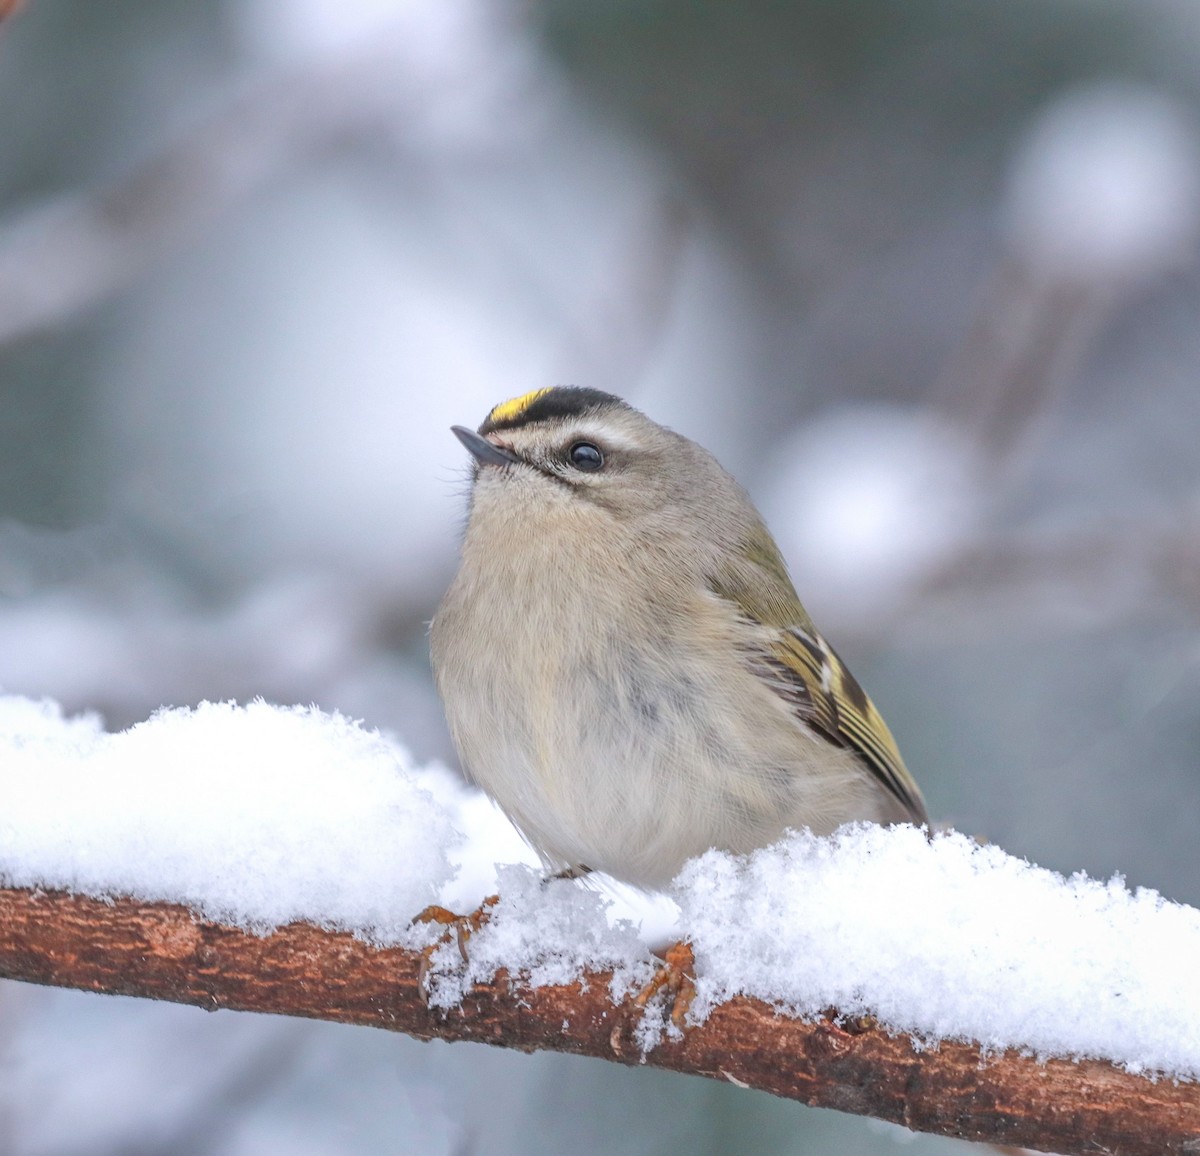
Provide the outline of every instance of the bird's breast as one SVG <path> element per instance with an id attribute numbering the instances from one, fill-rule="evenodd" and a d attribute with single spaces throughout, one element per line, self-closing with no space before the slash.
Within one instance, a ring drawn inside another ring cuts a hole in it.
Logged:
<path id="1" fill-rule="evenodd" d="M 566 562 L 550 535 L 542 534 L 519 551 L 488 552 L 476 541 L 435 619 L 431 639 L 435 671 L 451 730 L 466 770 L 499 803 L 549 862 L 582 865 L 662 885 L 686 855 L 706 848 L 711 822 L 685 810 L 711 809 L 712 791 L 697 790 L 697 776 L 734 758 L 709 714 L 713 689 L 723 678 L 697 650 L 697 616 L 705 613 L 700 592 L 655 586 L 654 559 L 626 551 L 595 558 L 596 542 L 584 546 Z"/>

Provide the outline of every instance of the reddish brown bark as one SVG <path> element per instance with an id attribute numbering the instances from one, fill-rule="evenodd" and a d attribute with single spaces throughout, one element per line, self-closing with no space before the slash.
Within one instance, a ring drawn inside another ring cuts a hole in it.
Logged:
<path id="1" fill-rule="evenodd" d="M 374 949 L 350 936 L 295 923 L 264 938 L 198 920 L 183 907 L 120 900 L 110 904 L 80 896 L 0 888 L 0 977 L 221 1008 L 297 1015 L 388 1028 L 420 1037 L 478 1041 L 529 1051 L 551 1049 L 638 1064 L 641 1054 L 628 1040 L 626 1011 L 608 1000 L 606 976 L 591 975 L 586 983 L 533 989 L 510 982 L 503 974 L 476 989 L 460 1008 L 444 1015 L 425 1006 L 418 981 L 419 955 L 402 949 Z M 1104 1152 L 1129 1156 L 1200 1153 L 1200 1084 L 1150 1081 L 1097 1061 L 1038 1061 L 1014 1054 L 983 1057 L 972 1044 L 944 1044 L 935 1051 L 917 1051 L 906 1037 L 891 1037 L 876 1027 L 854 1032 L 780 1016 L 756 1001 L 736 999 L 718 1008 L 704 1025 L 689 1030 L 681 1041 L 663 1043 L 646 1058 L 650 1065 L 717 1078 L 817 1105 L 894 1121 L 920 1131 L 1083 1156 Z"/>

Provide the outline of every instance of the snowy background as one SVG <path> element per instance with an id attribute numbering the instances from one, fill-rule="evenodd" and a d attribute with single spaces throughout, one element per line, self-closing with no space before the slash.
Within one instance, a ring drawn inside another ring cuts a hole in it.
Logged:
<path id="1" fill-rule="evenodd" d="M 1200 631 L 1200 262 L 1200 19 L 1182 0 L 747 4 L 473 0 L 228 0 L 220 4 L 35 0 L 0 36 L 0 690 L 99 711 L 113 729 L 203 698 L 315 703 L 398 733 L 419 762 L 452 759 L 428 675 L 423 628 L 452 569 L 465 470 L 449 423 L 476 424 L 494 401 L 549 383 L 609 388 L 706 444 L 750 487 L 777 533 L 811 611 L 883 710 L 937 817 L 1052 869 L 1124 876 L 1185 903 L 1200 904 Z M 222 1014 L 0 984 L 0 1151 L 16 1153 L 494 1153 L 644 1151 L 811 1153 L 943 1152 L 958 1146 L 696 1080 L 578 1059 L 421 1044 L 368 1030 Z"/>

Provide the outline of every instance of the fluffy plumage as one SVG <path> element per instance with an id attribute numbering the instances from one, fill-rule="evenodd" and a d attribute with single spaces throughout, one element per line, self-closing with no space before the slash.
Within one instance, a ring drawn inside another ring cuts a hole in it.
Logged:
<path id="1" fill-rule="evenodd" d="M 464 768 L 501 805 L 552 869 L 591 867 L 644 887 L 664 887 L 687 858 L 713 847 L 745 852 L 802 825 L 824 833 L 851 819 L 926 822 L 925 806 L 883 719 L 803 610 L 778 550 L 745 492 L 706 450 L 613 397 L 593 390 L 540 390 L 496 407 L 475 434 L 459 432 L 477 458 L 461 564 L 432 624 L 431 647 L 436 681 Z M 581 442 L 598 449 L 601 463 L 577 448 Z"/>

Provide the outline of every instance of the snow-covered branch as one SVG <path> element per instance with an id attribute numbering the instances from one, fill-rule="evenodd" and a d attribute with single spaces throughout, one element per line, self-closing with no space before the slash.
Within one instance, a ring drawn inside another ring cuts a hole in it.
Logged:
<path id="1" fill-rule="evenodd" d="M 462 1004 L 444 1012 L 430 1006 L 421 989 L 419 951 L 373 947 L 352 936 L 296 922 L 264 936 L 197 919 L 182 906 L 0 888 L 0 975 L 17 979 L 198 1005 L 302 1016 L 387 1028 L 425 1039 L 470 1040 L 529 1051 L 548 1049 L 708 1076 L 813 1104 L 894 1121 L 917 1130 L 1082 1156 L 1104 1151 L 1149 1156 L 1200 1151 L 1200 1085 L 1132 1075 L 1101 1061 L 1040 1060 L 1011 1051 L 991 1054 L 974 1045 L 949 1043 L 926 1049 L 865 1021 L 840 1026 L 829 1019 L 803 1020 L 776 1013 L 760 1001 L 739 996 L 716 1007 L 706 1022 L 644 1054 L 630 1039 L 629 1004 L 610 999 L 608 974 L 585 974 L 579 981 L 533 987 L 502 974 L 475 986 Z"/>
<path id="2" fill-rule="evenodd" d="M 663 898 L 695 952 L 695 995 L 682 1036 L 668 1025 L 661 1002 L 636 1013 L 632 1001 L 656 967 L 647 945 L 664 940 L 672 917 L 604 881 L 545 880 L 503 815 L 445 769 L 416 767 L 397 743 L 342 716 L 257 702 L 163 711 L 124 732 L 107 734 L 95 716 L 65 718 L 53 703 L 0 699 L 0 976 L 93 990 L 390 1027 L 423 1038 L 474 1039 L 527 1050 L 553 1049 L 690 1072 L 939 1133 L 1061 1152 L 1180 1153 L 1200 1150 L 1200 912 L 1124 882 L 1061 876 L 949 830 L 931 839 L 912 827 L 847 826 L 827 839 L 798 831 L 748 856 L 711 851 L 689 862 Z M 431 902 L 467 910 L 495 888 L 500 897 L 462 955 L 454 940 L 412 917 Z"/>

